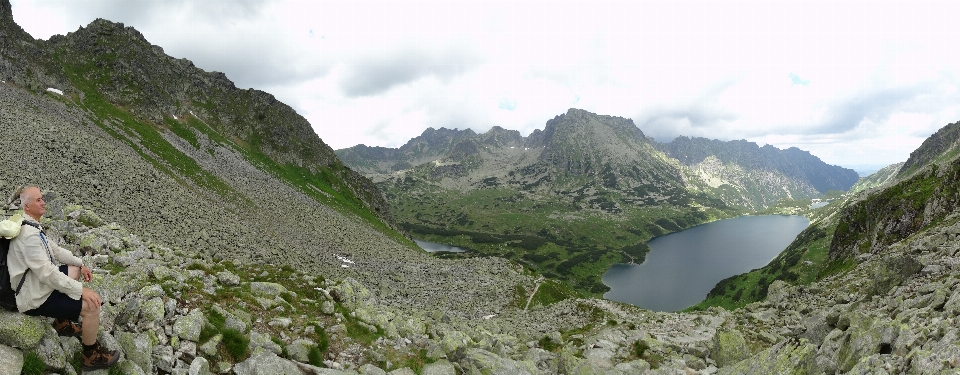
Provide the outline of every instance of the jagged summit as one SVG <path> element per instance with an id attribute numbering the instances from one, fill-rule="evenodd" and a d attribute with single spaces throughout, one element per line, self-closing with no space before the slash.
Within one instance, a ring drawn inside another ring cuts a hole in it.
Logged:
<path id="1" fill-rule="evenodd" d="M 680 136 L 668 143 L 657 144 L 658 148 L 664 151 L 667 155 L 677 159 L 685 165 L 697 165 L 712 155 L 722 163 L 739 165 L 745 168 L 765 170 L 777 170 L 792 178 L 809 183 L 821 193 L 831 190 L 847 191 L 859 178 L 855 171 L 837 166 L 828 165 L 812 154 L 794 147 L 782 150 L 770 145 L 760 146 L 756 143 L 743 140 L 728 141 L 712 140 L 704 138 Z"/>

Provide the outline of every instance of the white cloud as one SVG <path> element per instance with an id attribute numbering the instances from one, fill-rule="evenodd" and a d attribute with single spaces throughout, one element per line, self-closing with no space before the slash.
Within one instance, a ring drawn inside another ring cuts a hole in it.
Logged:
<path id="1" fill-rule="evenodd" d="M 99 17 L 133 26 L 172 56 L 191 59 L 202 69 L 223 71 L 241 87 L 255 87 L 272 93 L 304 114 L 327 144 L 339 149 L 360 143 L 396 147 L 430 127 L 471 128 L 480 133 L 495 125 L 528 133 L 571 106 L 602 114 L 632 117 L 645 133 L 664 141 L 681 134 L 729 140 L 743 138 L 780 147 L 798 146 L 832 163 L 852 165 L 903 161 L 923 139 L 940 127 L 957 120 L 959 50 L 952 47 L 959 34 L 952 19 L 960 5 L 941 2 L 735 2 L 675 1 L 671 2 L 497 1 L 209 1 L 109 0 L 73 2 L 15 0 L 14 19 L 37 38 L 69 32 Z"/>

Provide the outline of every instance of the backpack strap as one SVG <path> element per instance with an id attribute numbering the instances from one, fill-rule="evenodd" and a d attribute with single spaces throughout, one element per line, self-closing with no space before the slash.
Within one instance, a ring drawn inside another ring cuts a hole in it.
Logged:
<path id="1" fill-rule="evenodd" d="M 39 224 L 31 222 L 26 221 L 22 221 L 21 225 L 28 225 L 33 227 L 37 229 L 42 233 L 43 231 Z"/>
<path id="2" fill-rule="evenodd" d="M 29 266 L 24 273 L 15 290 L 15 296 L 19 295 L 20 292 L 25 281 L 26 277 L 30 270 Z M 21 222 L 21 226 L 26 225 L 32 226 L 40 230 L 39 226 L 38 224 L 34 224 L 26 221 Z"/>

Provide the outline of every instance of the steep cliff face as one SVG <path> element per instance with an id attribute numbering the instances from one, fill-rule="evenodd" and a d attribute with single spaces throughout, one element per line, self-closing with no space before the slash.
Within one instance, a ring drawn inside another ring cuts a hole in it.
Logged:
<path id="1" fill-rule="evenodd" d="M 960 121 L 946 126 L 945 126 L 929 137 L 922 143 L 920 147 L 911 153 L 908 159 L 897 174 L 897 178 L 904 178 L 911 175 L 927 165 L 934 163 L 949 161 L 960 155 Z"/>

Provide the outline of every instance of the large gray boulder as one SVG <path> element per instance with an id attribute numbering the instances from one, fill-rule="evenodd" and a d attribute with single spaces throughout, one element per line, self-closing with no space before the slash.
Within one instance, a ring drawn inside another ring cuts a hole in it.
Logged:
<path id="1" fill-rule="evenodd" d="M 24 358 L 21 351 L 5 345 L 0 345 L 0 375 L 20 375 L 24 362 Z"/>
<path id="2" fill-rule="evenodd" d="M 710 357 L 721 367 L 736 363 L 750 356 L 750 352 L 747 346 L 746 340 L 742 333 L 734 329 L 723 329 L 718 331 L 713 339 Z"/>
<path id="3" fill-rule="evenodd" d="M 264 351 L 257 355 L 251 357 L 243 362 L 236 364 L 233 370 L 236 375 L 275 375 L 279 374 L 296 375 L 303 373 L 296 364 L 288 360 L 281 358 L 272 352 Z"/>
<path id="4" fill-rule="evenodd" d="M 538 372 L 534 364 L 526 361 L 520 362 L 501 357 L 491 352 L 481 349 L 472 348 L 467 350 L 464 358 L 459 362 L 465 374 L 515 374 L 519 375 L 528 374 L 534 374 Z"/>
<path id="5" fill-rule="evenodd" d="M 145 333 L 119 332 L 118 337 L 120 346 L 125 354 L 126 360 L 135 364 L 147 373 L 154 373 L 153 351 L 154 347 L 153 343 L 149 336 Z"/>
<path id="6" fill-rule="evenodd" d="M 453 364 L 446 360 L 441 359 L 439 361 L 425 365 L 421 371 L 421 375 L 456 375 L 456 370 Z"/>
<path id="7" fill-rule="evenodd" d="M 0 309 L 0 344 L 22 349 L 32 349 L 37 347 L 45 333 L 48 326 L 43 319 Z"/>
<path id="8" fill-rule="evenodd" d="M 815 360 L 817 348 L 812 345 L 805 340 L 798 342 L 784 341 L 731 366 L 721 368 L 718 374 L 725 375 L 780 374 L 807 375 L 817 375 L 823 371 L 818 368 Z"/>
<path id="9" fill-rule="evenodd" d="M 56 332 L 52 327 L 48 327 L 47 331 L 36 350 L 37 353 L 44 362 L 49 370 L 61 371 L 70 366 L 69 360 L 78 352 L 67 352 L 61 344 L 60 338 Z M 73 340 L 77 340 L 75 337 Z"/>
<path id="10" fill-rule="evenodd" d="M 186 315 L 177 318 L 172 327 L 173 334 L 185 340 L 196 342 L 199 340 L 201 330 L 207 322 L 207 320 L 202 312 L 199 308 L 195 308 Z"/>

